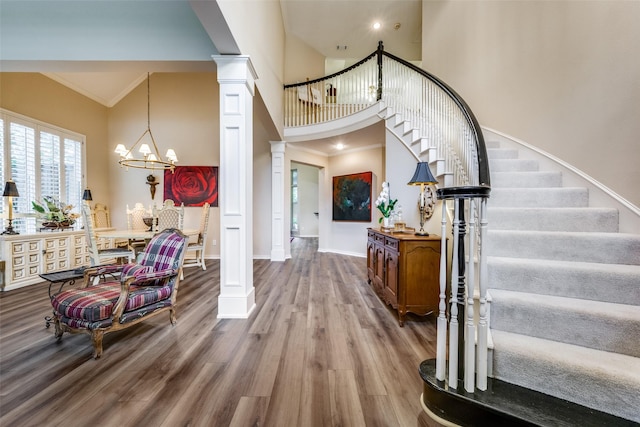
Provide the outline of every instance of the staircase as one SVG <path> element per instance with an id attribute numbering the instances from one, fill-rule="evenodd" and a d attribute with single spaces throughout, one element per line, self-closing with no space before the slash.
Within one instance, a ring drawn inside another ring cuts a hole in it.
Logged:
<path id="1" fill-rule="evenodd" d="M 376 52 L 339 73 L 303 83 L 285 85 L 285 136 L 288 140 L 325 138 L 337 129 L 353 131 L 383 119 L 387 130 L 419 161 L 427 161 L 440 183 L 438 196 L 460 211 L 443 221 L 442 231 L 453 231 L 448 240 L 463 265 L 468 254 L 477 255 L 480 278 L 473 276 L 476 268 L 457 268 L 449 283 L 460 283 L 460 291 L 451 298 L 459 314 L 446 319 L 444 309 L 438 315 L 437 359 L 424 361 L 418 369 L 425 384 L 421 401 L 425 410 L 434 416 L 468 425 L 626 426 L 640 424 L 640 210 L 618 200 L 609 206 L 607 191 L 589 191 L 593 183 L 575 185 L 576 176 L 547 168 L 548 162 L 521 155 L 526 147 L 506 141 L 490 145 L 487 154 L 482 130 L 467 104 L 448 85 L 418 67 L 383 51 L 381 42 Z M 368 88 L 368 93 L 342 91 L 329 108 L 320 101 L 326 85 L 338 88 Z M 477 312 L 465 308 L 464 289 L 469 283 L 479 284 L 469 295 L 481 288 Z M 493 347 L 489 364 L 491 382 L 487 385 L 486 363 L 472 363 L 486 355 L 489 341 Z M 441 282 L 442 308 L 448 300 L 444 273 Z M 490 338 L 485 326 L 490 304 Z M 464 244 L 467 221 L 471 238 Z M 484 207 L 488 206 L 488 232 Z"/>
<path id="2" fill-rule="evenodd" d="M 609 208 L 590 207 L 588 188 L 564 187 L 562 172 L 541 170 L 538 161 L 520 158 L 522 148 L 501 147 L 499 143 L 489 142 L 487 146 L 491 169 L 492 189 L 488 212 L 489 228 L 485 249 L 488 255 L 489 292 L 491 299 L 490 327 L 494 345 L 492 365 L 494 378 L 563 399 L 629 420 L 640 422 L 640 235 L 618 232 L 618 210 Z"/>

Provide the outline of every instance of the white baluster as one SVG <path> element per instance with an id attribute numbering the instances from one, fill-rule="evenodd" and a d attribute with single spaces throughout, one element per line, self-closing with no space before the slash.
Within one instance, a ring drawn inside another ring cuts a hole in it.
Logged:
<path id="1" fill-rule="evenodd" d="M 447 330 L 446 307 L 446 289 L 447 285 L 446 280 L 447 275 L 446 266 L 447 253 L 446 226 L 447 221 L 446 200 L 442 200 L 441 240 L 440 274 L 439 281 L 439 312 L 437 320 L 437 336 L 436 359 L 436 378 L 441 381 L 445 381 L 446 371 L 446 350 Z"/>
<path id="2" fill-rule="evenodd" d="M 474 255 L 475 257 L 475 204 L 472 197 L 469 201 L 469 230 L 468 234 L 469 242 L 468 246 L 467 283 L 466 317 L 465 334 L 465 390 L 468 392 L 473 392 L 475 385 L 475 336 L 474 313 L 475 268 Z"/>
<path id="3" fill-rule="evenodd" d="M 450 311 L 449 336 L 449 387 L 457 390 L 458 374 L 458 309 L 457 305 L 458 283 L 459 277 L 458 260 L 459 242 L 458 244 L 460 222 L 458 212 L 458 202 L 454 198 L 453 240 L 451 283 Z"/>
<path id="4" fill-rule="evenodd" d="M 488 353 L 488 337 L 487 300 L 486 296 L 488 280 L 487 275 L 487 258 L 484 246 L 486 243 L 486 232 L 488 224 L 486 208 L 487 208 L 487 198 L 482 198 L 480 206 L 480 236 L 479 253 L 480 257 L 479 266 L 479 312 L 478 335 L 478 356 L 477 385 L 478 389 L 485 391 L 487 387 Z"/>

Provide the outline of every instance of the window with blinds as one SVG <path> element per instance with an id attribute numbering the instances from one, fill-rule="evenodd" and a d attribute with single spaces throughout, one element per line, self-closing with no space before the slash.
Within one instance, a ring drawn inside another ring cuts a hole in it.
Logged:
<path id="1" fill-rule="evenodd" d="M 84 136 L 4 110 L 0 110 L 0 174 L 3 183 L 10 179 L 15 181 L 20 197 L 13 198 L 14 212 L 13 228 L 22 234 L 37 232 L 38 225 L 32 206 L 32 201 L 42 201 L 43 197 L 50 196 L 74 207 L 73 211 L 80 213 L 82 192 Z M 7 200 L 3 200 L 2 207 L 4 213 L 7 209 Z"/>

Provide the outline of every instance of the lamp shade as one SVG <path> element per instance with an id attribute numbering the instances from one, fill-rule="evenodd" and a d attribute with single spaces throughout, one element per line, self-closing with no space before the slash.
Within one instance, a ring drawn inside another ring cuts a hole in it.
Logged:
<path id="1" fill-rule="evenodd" d="M 4 190 L 3 196 L 7 197 L 8 196 L 15 197 L 19 197 L 19 193 L 18 192 L 17 187 L 14 181 L 11 180 L 6 182 Z"/>
<path id="2" fill-rule="evenodd" d="M 89 189 L 85 189 L 83 193 L 82 200 L 91 201 L 92 201 L 92 197 L 91 190 Z"/>
<path id="3" fill-rule="evenodd" d="M 431 172 L 427 162 L 418 162 L 416 170 L 408 185 L 433 184 L 437 184 L 438 181 L 436 180 Z"/>

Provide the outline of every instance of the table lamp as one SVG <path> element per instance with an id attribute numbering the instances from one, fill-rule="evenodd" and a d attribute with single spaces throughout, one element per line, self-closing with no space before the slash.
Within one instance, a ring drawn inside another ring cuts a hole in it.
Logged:
<path id="1" fill-rule="evenodd" d="M 13 197 L 19 197 L 19 195 L 16 184 L 12 179 L 6 182 L 4 190 L 3 197 L 8 197 L 9 210 L 8 211 L 8 217 L 9 225 L 2 234 L 5 235 L 15 235 L 19 233 L 13 229 L 12 225 L 13 215 Z"/>
<path id="2" fill-rule="evenodd" d="M 430 218 L 433 213 L 433 208 L 435 204 L 435 194 L 433 191 L 432 184 L 436 184 L 438 182 L 434 177 L 430 170 L 427 162 L 419 162 L 413 177 L 407 185 L 420 185 L 420 194 L 418 203 L 418 207 L 420 214 L 420 230 L 415 232 L 416 235 L 425 236 L 430 235 L 423 229 L 426 219 Z M 429 186 L 429 195 L 425 195 L 425 186 Z"/>
<path id="3" fill-rule="evenodd" d="M 82 200 L 87 201 L 92 201 L 92 197 L 91 190 L 87 188 L 88 189 L 85 189 L 83 193 Z"/>

